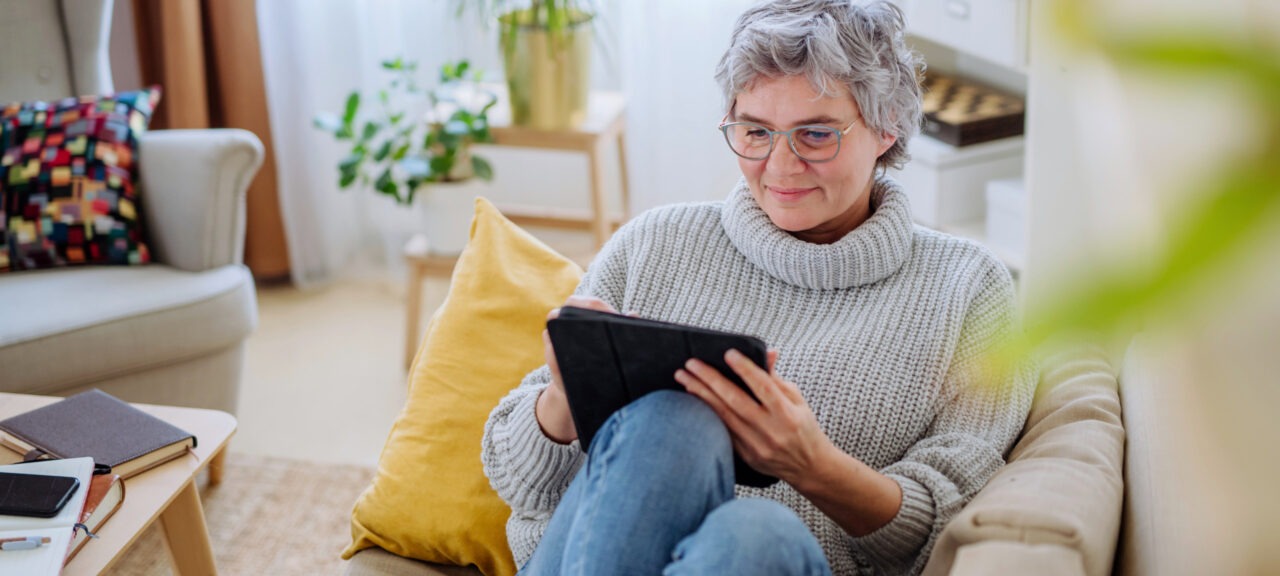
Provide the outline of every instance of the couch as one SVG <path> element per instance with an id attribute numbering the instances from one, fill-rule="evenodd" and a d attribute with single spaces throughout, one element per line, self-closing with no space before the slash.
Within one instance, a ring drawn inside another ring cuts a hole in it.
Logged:
<path id="1" fill-rule="evenodd" d="M 1132 527 L 1157 525 L 1160 505 L 1145 492 L 1134 494 L 1137 485 L 1124 483 L 1126 470 L 1150 480 L 1151 443 L 1134 443 L 1127 453 L 1122 410 L 1137 402 L 1137 413 L 1149 419 L 1150 412 L 1140 405 L 1153 401 L 1140 345 L 1128 350 L 1118 379 L 1112 367 L 1117 364 L 1098 346 L 1072 345 L 1044 360 L 1035 400 L 1022 436 L 1012 450 L 1006 465 L 939 536 L 925 574 L 1038 574 L 1087 575 L 1159 573 L 1161 549 Z M 474 576 L 480 573 L 473 568 L 446 567 L 403 558 L 376 547 L 355 553 L 346 568 L 346 576 Z M 1126 528 L 1121 538 L 1122 509 Z M 1150 421 L 1141 423 L 1144 429 L 1153 429 Z"/>
<path id="2" fill-rule="evenodd" d="M 139 139 L 138 164 L 145 226 L 153 263 L 140 266 L 85 266 L 0 274 L 0 391 L 63 396 L 96 387 L 129 401 L 213 408 L 235 413 L 246 339 L 257 323 L 254 281 L 242 262 L 245 228 L 245 191 L 263 160 L 263 145 L 251 132 L 232 130 L 160 130 L 148 132 Z M 68 96 L 114 92 L 107 50 L 113 0 L 0 0 L 0 103 L 56 99 Z"/>

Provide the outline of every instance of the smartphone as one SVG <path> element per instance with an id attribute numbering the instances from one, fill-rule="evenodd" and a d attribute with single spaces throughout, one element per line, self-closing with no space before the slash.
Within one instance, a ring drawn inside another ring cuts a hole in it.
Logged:
<path id="1" fill-rule="evenodd" d="M 45 518 L 56 516 L 67 503 L 79 487 L 79 480 L 74 477 L 64 476 L 0 472 L 0 515 L 10 515 L 40 517 Z"/>

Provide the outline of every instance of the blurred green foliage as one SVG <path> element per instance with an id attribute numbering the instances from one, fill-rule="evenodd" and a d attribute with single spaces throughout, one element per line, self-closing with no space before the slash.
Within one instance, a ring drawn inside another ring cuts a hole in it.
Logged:
<path id="1" fill-rule="evenodd" d="M 1262 143 L 1248 153 L 1225 162 L 1218 171 L 1191 185 L 1202 186 L 1198 204 L 1169 226 L 1162 252 L 1155 261 L 1136 262 L 1122 273 L 1097 274 L 1029 316 L 1024 338 L 1013 346 L 1015 354 L 1027 352 L 1058 333 L 1114 333 L 1121 327 L 1141 325 L 1146 318 L 1173 317 L 1191 305 L 1206 301 L 1204 289 L 1218 286 L 1226 264 L 1250 247 L 1249 243 L 1280 218 L 1280 44 L 1274 36 L 1261 31 L 1234 35 L 1200 26 L 1177 30 L 1106 29 L 1096 24 L 1097 0 L 1059 0 L 1052 5 L 1056 22 L 1067 41 L 1076 49 L 1101 54 L 1122 71 L 1155 74 L 1185 82 L 1233 82 L 1244 88 Z"/>
<path id="2" fill-rule="evenodd" d="M 489 93 L 481 104 L 458 101 L 458 88 L 470 82 L 475 89 L 481 78 L 480 72 L 472 70 L 467 60 L 442 64 L 437 88 L 425 91 L 418 87 L 414 76 L 418 64 L 398 58 L 382 62 L 382 69 L 393 76 L 388 85 L 377 92 L 378 108 L 359 123 L 363 99 L 359 90 L 352 91 L 346 100 L 342 114 L 323 113 L 314 117 L 314 125 L 339 140 L 351 143 L 351 151 L 338 163 L 339 185 L 343 190 L 357 183 L 395 199 L 397 203 L 412 205 L 417 189 L 428 183 L 465 180 L 473 176 L 486 180 L 492 180 L 493 170 L 488 160 L 471 154 L 471 144 L 492 141 L 487 114 L 498 99 Z M 419 112 L 424 100 L 426 108 L 435 118 Z"/>

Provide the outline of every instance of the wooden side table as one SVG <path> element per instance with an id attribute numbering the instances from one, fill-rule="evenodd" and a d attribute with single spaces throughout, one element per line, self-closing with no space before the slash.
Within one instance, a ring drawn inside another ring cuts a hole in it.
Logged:
<path id="1" fill-rule="evenodd" d="M 500 207 L 505 215 L 517 224 L 575 228 L 588 227 L 593 233 L 597 248 L 603 245 L 616 225 L 626 221 L 629 207 L 629 197 L 625 141 L 625 118 L 626 100 L 623 94 L 616 92 L 593 91 L 589 96 L 587 117 L 583 125 L 577 128 L 558 130 L 542 130 L 512 125 L 505 87 L 487 84 L 486 88 L 499 95 L 499 102 L 491 110 L 489 114 L 493 145 L 545 149 L 586 153 L 589 161 L 591 200 L 591 217 L 586 219 L 545 210 L 535 211 L 526 207 L 504 206 Z M 620 218 L 610 218 L 605 192 L 606 186 L 603 163 L 610 143 L 616 143 L 620 169 L 620 189 L 622 214 Z"/>
<path id="2" fill-rule="evenodd" d="M 165 540 L 171 552 L 174 572 L 180 575 L 211 575 L 217 572 L 203 510 L 195 482 L 195 475 L 206 466 L 220 466 L 228 440 L 238 425 L 233 415 L 213 410 L 140 404 L 132 405 L 197 436 L 198 444 L 188 454 L 125 480 L 126 497 L 120 508 L 76 557 L 63 568 L 62 576 L 95 575 L 108 570 L 126 551 L 145 529 L 158 519 L 162 526 Z M 0 393 L 0 420 L 56 402 L 63 398 L 7 393 Z M 22 455 L 0 447 L 0 465 L 20 461 Z"/>

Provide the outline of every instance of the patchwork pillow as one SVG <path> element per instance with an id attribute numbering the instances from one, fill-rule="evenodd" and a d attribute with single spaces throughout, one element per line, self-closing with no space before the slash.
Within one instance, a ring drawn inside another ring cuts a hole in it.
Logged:
<path id="1" fill-rule="evenodd" d="M 372 485 L 359 497 L 352 514 L 353 542 L 342 555 L 347 559 L 360 550 L 374 546 L 402 556 L 444 564 L 478 567 L 486 576 L 512 575 L 516 570 L 504 528 L 511 511 L 490 486 L 481 466 L 480 450 L 485 420 L 501 398 L 518 385 L 524 375 L 544 363 L 541 335 L 548 310 L 561 305 L 577 285 L 582 274 L 581 267 L 552 250 L 502 216 L 489 202 L 478 198 L 469 242 L 459 258 L 445 303 L 434 315 L 411 369 L 409 397 L 385 444 Z"/>
<path id="2" fill-rule="evenodd" d="M 0 272 L 84 264 L 145 264 L 151 259 L 143 237 L 136 172 L 138 137 L 145 132 L 160 95 L 159 86 L 142 90 L 105 96 L 85 96 L 50 102 L 13 103 L 0 108 Z"/>

